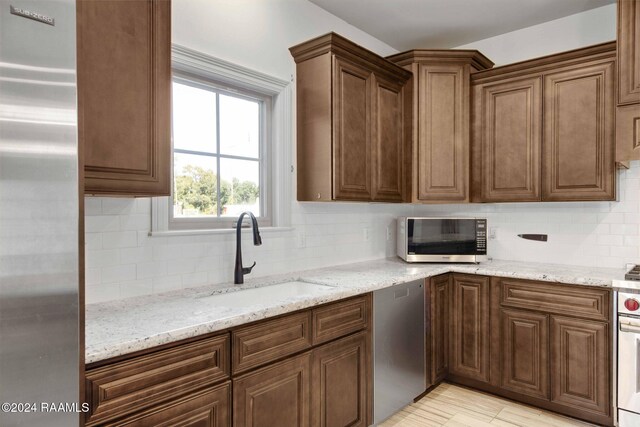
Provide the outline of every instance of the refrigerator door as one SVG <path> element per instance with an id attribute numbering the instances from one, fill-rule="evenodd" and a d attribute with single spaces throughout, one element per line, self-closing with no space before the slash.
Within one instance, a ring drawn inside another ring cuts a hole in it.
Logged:
<path id="1" fill-rule="evenodd" d="M 16 404 L 0 411 L 0 426 L 73 426 L 79 424 L 80 347 L 79 322 L 79 197 L 76 86 L 75 0 L 0 0 L 0 401 Z"/>

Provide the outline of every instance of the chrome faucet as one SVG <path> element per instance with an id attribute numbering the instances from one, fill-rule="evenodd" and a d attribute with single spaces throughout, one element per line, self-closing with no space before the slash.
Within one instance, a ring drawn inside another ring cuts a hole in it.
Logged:
<path id="1" fill-rule="evenodd" d="M 256 218 L 251 212 L 247 211 L 240 214 L 237 222 L 236 229 L 237 244 L 236 249 L 235 269 L 234 276 L 234 284 L 242 284 L 244 281 L 244 275 L 249 274 L 256 264 L 255 260 L 250 267 L 245 268 L 242 264 L 241 237 L 242 223 L 245 215 L 249 215 L 252 223 L 253 239 L 255 246 L 260 246 L 262 243 Z"/>

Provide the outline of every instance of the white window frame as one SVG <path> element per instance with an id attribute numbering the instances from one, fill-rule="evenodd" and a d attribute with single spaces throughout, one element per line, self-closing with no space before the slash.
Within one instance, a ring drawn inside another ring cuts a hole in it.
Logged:
<path id="1" fill-rule="evenodd" d="M 172 67 L 174 74 L 179 80 L 183 79 L 196 87 L 201 84 L 222 93 L 227 92 L 235 96 L 248 96 L 263 100 L 264 104 L 262 120 L 268 120 L 263 128 L 267 135 L 261 135 L 260 171 L 261 185 L 266 185 L 265 194 L 260 200 L 263 217 L 259 218 L 261 227 L 265 226 L 269 229 L 290 229 L 291 179 L 293 168 L 291 164 L 292 130 L 291 83 L 204 54 L 176 44 L 172 46 Z M 152 198 L 152 208 L 151 235 L 204 234 L 234 231 L 237 219 L 233 217 L 199 218 L 172 218 L 172 196 Z M 245 94 L 232 90 L 237 87 L 242 90 Z M 172 175 L 173 180 L 173 146 L 172 149 Z"/>

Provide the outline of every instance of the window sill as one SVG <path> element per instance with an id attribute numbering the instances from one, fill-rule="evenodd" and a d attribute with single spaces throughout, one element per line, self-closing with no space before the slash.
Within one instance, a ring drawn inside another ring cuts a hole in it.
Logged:
<path id="1" fill-rule="evenodd" d="M 148 236 L 155 237 L 189 236 L 202 235 L 219 235 L 236 234 L 236 228 L 226 228 L 224 229 L 205 229 L 199 230 L 195 229 L 189 230 L 179 230 L 157 231 L 150 231 Z M 295 227 L 263 227 L 259 229 L 261 233 L 284 232 L 294 231 Z"/>

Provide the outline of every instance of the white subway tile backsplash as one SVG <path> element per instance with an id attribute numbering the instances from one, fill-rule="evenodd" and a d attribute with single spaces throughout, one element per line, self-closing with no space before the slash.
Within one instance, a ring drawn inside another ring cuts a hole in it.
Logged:
<path id="1" fill-rule="evenodd" d="M 491 228 L 496 230 L 496 238 L 488 242 L 489 256 L 499 259 L 622 268 L 628 263 L 640 261 L 640 162 L 634 161 L 628 171 L 619 171 L 620 200 L 615 202 L 468 204 L 442 205 L 373 204 L 357 203 L 292 203 L 291 219 L 295 230 L 262 234 L 263 246 L 253 247 L 249 230 L 243 232 L 243 259 L 246 266 L 257 261 L 252 277 L 378 258 L 395 255 L 396 216 L 487 216 Z M 232 282 L 235 253 L 235 234 L 165 237 L 149 236 L 151 204 L 150 198 L 122 199 L 86 197 L 85 201 L 87 302 L 95 302 L 160 292 L 191 286 Z M 516 236 L 522 233 L 546 233 L 550 237 L 547 243 L 527 241 Z M 393 238 L 387 242 L 386 227 L 391 226 Z M 364 229 L 368 229 L 369 239 L 365 240 Z"/>
<path id="2" fill-rule="evenodd" d="M 124 265 L 120 265 L 104 267 L 101 270 L 101 281 L 103 284 L 108 283 L 120 283 L 124 281 L 136 280 L 136 264 L 126 264 Z"/>
<path id="3" fill-rule="evenodd" d="M 134 231 L 119 231 L 117 232 L 107 232 L 103 233 L 102 241 L 102 245 L 104 249 L 122 248 L 129 248 L 137 246 L 137 233 Z"/>

